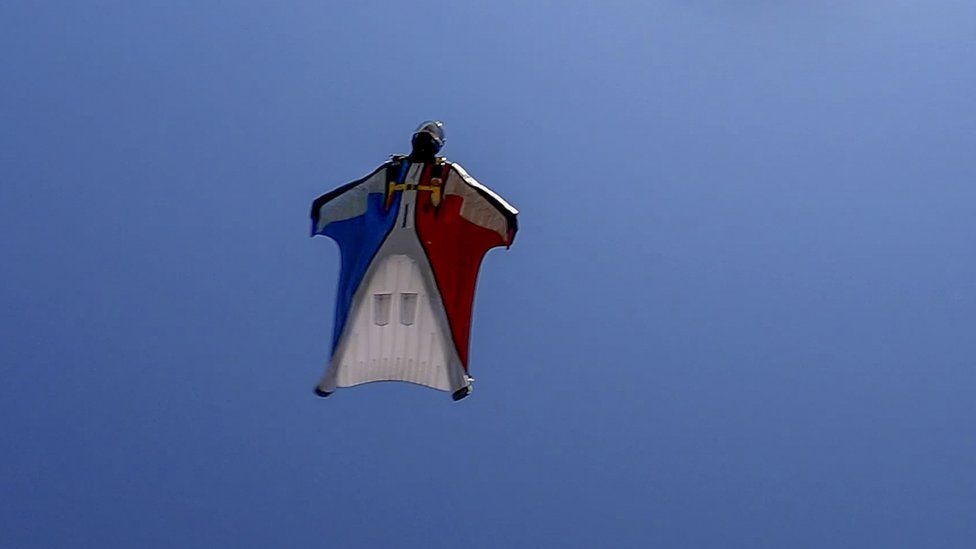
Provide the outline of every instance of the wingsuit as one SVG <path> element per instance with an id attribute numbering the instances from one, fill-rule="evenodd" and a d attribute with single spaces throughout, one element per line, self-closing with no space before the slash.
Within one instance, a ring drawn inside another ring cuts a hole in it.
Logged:
<path id="1" fill-rule="evenodd" d="M 517 210 L 492 191 L 474 179 L 460 165 L 437 155 L 445 142 L 443 124 L 438 121 L 423 122 L 412 135 L 412 152 L 406 156 L 396 155 L 363 178 L 337 188 L 315 199 L 311 209 L 312 235 L 325 235 L 338 242 L 341 262 L 329 364 L 315 391 L 320 396 L 328 396 L 337 389 L 377 381 L 405 381 L 451 392 L 455 401 L 471 394 L 473 378 L 469 374 L 469 340 L 476 282 L 483 256 L 492 248 L 512 245 L 517 229 Z"/>

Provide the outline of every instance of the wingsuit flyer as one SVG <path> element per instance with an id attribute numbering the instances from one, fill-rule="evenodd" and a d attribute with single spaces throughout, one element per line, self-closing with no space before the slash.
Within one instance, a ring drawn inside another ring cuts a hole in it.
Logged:
<path id="1" fill-rule="evenodd" d="M 411 154 L 394 156 L 366 176 L 315 198 L 311 209 L 312 236 L 323 235 L 337 241 L 341 262 L 335 310 L 330 361 L 315 393 L 326 398 L 338 388 L 379 381 L 403 381 L 450 392 L 455 401 L 471 394 L 473 379 L 469 373 L 469 343 L 476 282 L 483 257 L 491 248 L 511 246 L 517 231 L 517 210 L 472 177 L 458 164 L 438 155 L 445 142 L 443 123 L 435 120 L 422 123 L 413 134 Z"/>

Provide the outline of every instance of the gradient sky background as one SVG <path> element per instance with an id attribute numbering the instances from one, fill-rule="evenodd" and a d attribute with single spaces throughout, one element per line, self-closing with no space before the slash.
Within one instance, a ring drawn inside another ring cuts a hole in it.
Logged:
<path id="1" fill-rule="evenodd" d="M 971 2 L 198 2 L 2 2 L 0 21 L 0 547 L 970 547 L 976 535 L 976 434 L 976 256 L 976 6 Z M 433 116 L 447 122 L 447 155 L 521 209 L 521 234 L 511 251 L 491 251 L 482 269 L 472 340 L 473 397 L 455 405 L 448 394 L 405 384 L 381 384 L 345 390 L 324 401 L 311 394 L 327 357 L 339 258 L 334 242 L 308 238 L 308 208 L 313 197 L 369 171 L 393 152 L 404 152 L 415 124 Z"/>

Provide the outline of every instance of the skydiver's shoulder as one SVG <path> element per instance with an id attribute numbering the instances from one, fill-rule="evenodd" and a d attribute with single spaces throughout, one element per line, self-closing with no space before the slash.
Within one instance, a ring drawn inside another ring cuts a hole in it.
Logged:
<path id="1" fill-rule="evenodd" d="M 438 157 L 437 159 L 438 163 L 446 166 L 465 183 L 476 186 L 482 186 L 474 177 L 470 175 L 464 167 L 460 163 L 452 161 L 444 157 Z"/>
<path id="2" fill-rule="evenodd" d="M 463 168 L 461 164 L 450 160 L 445 157 L 437 157 L 437 163 L 440 165 L 444 165 L 449 171 L 449 173 L 455 175 L 457 181 L 471 187 L 483 187 L 480 183 Z"/>

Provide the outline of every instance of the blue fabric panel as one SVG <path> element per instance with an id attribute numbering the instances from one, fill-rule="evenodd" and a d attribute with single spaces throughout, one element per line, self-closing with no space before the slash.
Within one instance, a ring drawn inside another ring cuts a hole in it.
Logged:
<path id="1" fill-rule="evenodd" d="M 353 298 L 370 265 L 396 220 L 400 201 L 400 193 L 396 193 L 393 203 L 388 211 L 384 205 L 385 197 L 382 193 L 368 194 L 367 211 L 360 216 L 328 224 L 321 233 L 335 240 L 340 247 L 341 267 L 336 305 L 332 350 L 334 352 L 348 318 Z"/>

